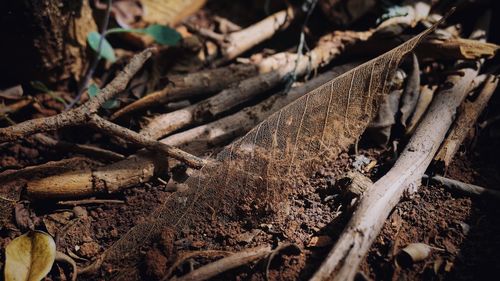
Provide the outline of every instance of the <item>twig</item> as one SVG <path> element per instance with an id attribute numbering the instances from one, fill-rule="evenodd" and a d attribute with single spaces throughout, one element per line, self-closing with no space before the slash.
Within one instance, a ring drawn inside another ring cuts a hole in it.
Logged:
<path id="1" fill-rule="evenodd" d="M 102 199 L 83 199 L 81 200 L 74 200 L 60 201 L 56 203 L 59 205 L 73 206 L 84 205 L 103 204 L 123 204 L 126 202 L 122 200 Z"/>
<path id="2" fill-rule="evenodd" d="M 98 110 L 105 102 L 118 94 L 125 89 L 128 82 L 135 73 L 142 67 L 144 63 L 151 55 L 152 49 L 147 49 L 134 57 L 121 73 L 118 74 L 101 92 L 101 94 L 91 99 L 84 104 L 76 108 L 59 114 L 54 116 L 47 117 L 29 120 L 12 126 L 0 129 L 0 142 L 12 141 L 37 133 L 51 130 L 55 130 L 74 125 L 85 125 L 91 115 L 96 114 Z"/>
<path id="3" fill-rule="evenodd" d="M 96 68 L 101 57 L 101 50 L 102 46 L 106 33 L 108 27 L 111 10 L 112 4 L 112 0 L 107 0 L 107 6 L 105 15 L 98 45 L 94 60 L 87 70 L 87 72 L 84 77 L 78 89 L 77 95 L 71 103 L 66 106 L 65 110 L 69 110 L 71 108 L 80 100 L 84 92 L 87 88 L 88 83 L 93 75 Z"/>
<path id="4" fill-rule="evenodd" d="M 222 256 L 226 256 L 231 254 L 232 253 L 228 251 L 214 250 L 206 250 L 202 251 L 197 251 L 184 253 L 180 254 L 176 261 L 171 265 L 169 269 L 165 275 L 161 280 L 161 281 L 165 281 L 170 279 L 171 276 L 175 269 L 176 269 L 187 260 L 194 257 L 205 257 Z"/>
<path id="5" fill-rule="evenodd" d="M 179 281 L 198 280 L 206 280 L 216 276 L 226 271 L 240 266 L 259 259 L 263 258 L 272 253 L 272 247 L 265 245 L 239 252 L 206 265 L 199 268 L 179 278 L 174 279 Z"/>
<path id="6" fill-rule="evenodd" d="M 89 121 L 90 125 L 103 131 L 113 136 L 116 136 L 142 146 L 148 149 L 163 152 L 172 157 L 184 163 L 193 168 L 199 169 L 205 165 L 205 161 L 195 156 L 185 152 L 179 149 L 162 143 L 147 137 L 128 129 L 106 120 L 96 115 L 92 115 Z"/>
<path id="7" fill-rule="evenodd" d="M 219 43 L 223 46 L 222 51 L 222 57 L 213 63 L 214 65 L 219 66 L 237 57 L 254 46 L 270 38 L 279 31 L 280 31 L 288 27 L 293 20 L 297 18 L 298 11 L 291 7 L 289 8 L 278 12 L 244 29 L 225 35 L 223 41 Z"/>
<path id="8" fill-rule="evenodd" d="M 124 155 L 108 150 L 104 149 L 90 145 L 85 145 L 72 143 L 60 140 L 56 140 L 42 133 L 34 134 L 34 139 L 41 143 L 42 145 L 59 149 L 70 152 L 78 153 L 97 158 L 109 161 L 117 161 L 125 159 Z"/>
<path id="9" fill-rule="evenodd" d="M 437 175 L 430 177 L 424 174 L 423 179 L 427 179 L 433 182 L 441 184 L 446 187 L 452 189 L 464 192 L 468 194 L 481 196 L 484 195 L 491 196 L 497 199 L 500 199 L 500 191 L 489 189 L 484 188 L 476 185 L 470 184 L 455 180 L 440 176 Z"/>

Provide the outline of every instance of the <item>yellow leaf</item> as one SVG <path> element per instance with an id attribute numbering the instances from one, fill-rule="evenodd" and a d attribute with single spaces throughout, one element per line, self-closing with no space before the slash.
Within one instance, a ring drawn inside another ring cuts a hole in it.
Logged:
<path id="1" fill-rule="evenodd" d="M 44 232 L 38 231 L 31 231 L 18 237 L 8 244 L 5 251 L 6 259 L 4 271 L 4 275 L 5 281 L 38 281 L 45 277 L 51 269 L 56 256 L 56 246 L 52 237 Z"/>

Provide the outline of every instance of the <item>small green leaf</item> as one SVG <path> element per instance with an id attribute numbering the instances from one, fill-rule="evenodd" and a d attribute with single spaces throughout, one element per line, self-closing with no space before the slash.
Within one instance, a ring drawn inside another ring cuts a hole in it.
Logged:
<path id="1" fill-rule="evenodd" d="M 178 43 L 181 39 L 181 36 L 176 30 L 163 25 L 153 24 L 144 29 L 143 28 L 143 33 L 147 34 L 153 37 L 157 43 L 164 45 L 174 45 Z"/>
<path id="2" fill-rule="evenodd" d="M 40 81 L 30 81 L 31 86 L 35 89 L 45 93 L 51 91 L 47 86 Z"/>
<path id="3" fill-rule="evenodd" d="M 98 86 L 94 84 L 91 84 L 88 88 L 88 94 L 90 98 L 96 97 L 100 92 L 100 90 Z"/>
<path id="4" fill-rule="evenodd" d="M 112 47 L 108 41 L 104 38 L 103 39 L 101 46 L 100 54 L 99 55 L 112 62 L 116 61 L 116 59 L 113 48 Z M 87 37 L 87 40 L 90 46 L 93 50 L 97 52 L 101 35 L 99 33 L 95 32 L 90 32 Z"/>
<path id="5" fill-rule="evenodd" d="M 109 100 L 105 102 L 102 106 L 103 108 L 107 109 L 111 109 L 116 108 L 120 106 L 120 102 L 117 100 L 111 99 L 113 100 Z"/>

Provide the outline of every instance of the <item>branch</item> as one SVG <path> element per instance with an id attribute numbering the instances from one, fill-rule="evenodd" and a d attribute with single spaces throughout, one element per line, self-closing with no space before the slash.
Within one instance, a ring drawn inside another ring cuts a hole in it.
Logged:
<path id="1" fill-rule="evenodd" d="M 81 154 L 110 161 L 117 161 L 125 159 L 123 155 L 112 151 L 89 145 L 77 144 L 59 140 L 56 140 L 46 135 L 40 133 L 34 135 L 34 138 L 44 146 L 51 147 L 62 150 Z"/>
<path id="2" fill-rule="evenodd" d="M 96 115 L 93 115 L 90 120 L 90 125 L 101 130 L 102 131 L 113 136 L 117 136 L 121 138 L 142 146 L 150 150 L 159 151 L 163 152 L 169 156 L 182 162 L 193 168 L 199 169 L 205 165 L 205 161 L 195 156 L 178 149 L 162 143 L 142 135 L 104 119 Z"/>
<path id="3" fill-rule="evenodd" d="M 299 11 L 290 7 L 290 8 L 278 12 L 267 17 L 261 21 L 241 30 L 233 32 L 223 37 L 223 41 L 221 42 L 222 48 L 222 57 L 213 63 L 217 66 L 221 65 L 237 57 L 253 47 L 270 38 L 278 32 L 287 28 L 291 23 L 291 22 L 297 18 Z"/>
<path id="4" fill-rule="evenodd" d="M 0 128 L 0 142 L 8 141 L 12 141 L 35 133 L 59 129 L 70 126 L 79 125 L 91 125 L 102 130 L 107 133 L 113 133 L 137 144 L 143 145 L 149 149 L 158 150 L 166 153 L 167 155 L 179 160 L 194 168 L 201 168 L 204 162 L 200 159 L 194 156 L 180 150 L 142 136 L 134 132 L 106 120 L 96 114 L 105 102 L 113 98 L 125 89 L 130 80 L 152 54 L 152 49 L 147 49 L 142 52 L 134 56 L 126 67 L 103 89 L 99 95 L 91 99 L 79 107 L 50 117 L 35 119 L 27 121 L 5 128 Z"/>
<path id="5" fill-rule="evenodd" d="M 468 194 L 481 196 L 482 195 L 487 195 L 492 197 L 496 199 L 500 199 L 500 191 L 489 189 L 484 188 L 476 185 L 464 183 L 459 181 L 436 175 L 431 177 L 424 175 L 423 179 L 428 179 L 433 182 L 439 183 L 446 187 L 464 192 Z"/>

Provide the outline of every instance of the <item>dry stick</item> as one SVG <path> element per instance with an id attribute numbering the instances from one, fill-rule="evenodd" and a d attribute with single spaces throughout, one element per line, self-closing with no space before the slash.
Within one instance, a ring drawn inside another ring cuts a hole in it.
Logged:
<path id="1" fill-rule="evenodd" d="M 34 135 L 35 140 L 36 140 L 45 146 L 63 150 L 69 152 L 73 152 L 89 156 L 95 158 L 97 158 L 109 161 L 117 161 L 125 159 L 124 155 L 108 150 L 104 149 L 90 145 L 77 144 L 59 140 L 56 140 L 44 134 L 39 133 Z"/>
<path id="2" fill-rule="evenodd" d="M 73 200 L 61 201 L 57 202 L 58 205 L 75 206 L 84 205 L 103 204 L 123 204 L 126 202 L 123 200 L 103 199 L 84 199 L 80 200 Z"/>
<path id="3" fill-rule="evenodd" d="M 192 153 L 201 153 L 211 147 L 218 146 L 228 142 L 236 137 L 244 134 L 273 113 L 305 94 L 318 87 L 335 77 L 353 68 L 356 64 L 349 64 L 336 67 L 329 71 L 324 73 L 300 86 L 293 88 L 285 95 L 274 95 L 254 106 L 248 107 L 234 114 L 200 126 L 175 134 L 161 140 L 165 144 L 182 148 Z"/>
<path id="4" fill-rule="evenodd" d="M 423 179 L 428 179 L 434 182 L 444 185 L 445 187 L 461 191 L 469 194 L 481 196 L 484 195 L 493 197 L 500 200 L 500 191 L 483 188 L 483 187 L 471 184 L 469 184 L 459 181 L 436 175 L 431 177 L 424 175 Z"/>
<path id="5" fill-rule="evenodd" d="M 488 102 L 498 86 L 498 79 L 495 75 L 490 75 L 485 82 L 483 88 L 476 99 L 473 101 L 464 101 L 462 109 L 458 116 L 456 121 L 453 125 L 446 139 L 442 145 L 438 153 L 434 159 L 438 167 L 446 169 L 452 161 L 454 156 L 460 147 L 460 146 L 466 137 L 469 131 L 477 121 L 478 118 L 486 106 Z"/>
<path id="6" fill-rule="evenodd" d="M 448 76 L 446 84 L 452 85 L 451 88 L 442 90 L 432 102 L 426 114 L 403 152 L 391 170 L 366 191 L 361 199 L 359 206 L 333 248 L 319 269 L 311 279 L 315 281 L 322 280 L 353 280 L 357 272 L 359 265 L 382 228 L 387 217 L 403 196 L 415 192 L 425 171 L 432 160 L 452 123 L 457 109 L 467 95 L 472 82 L 478 74 L 479 64 L 475 63 L 472 67 L 463 66 L 461 73 Z M 334 273 L 338 267 L 338 271 Z"/>
<path id="7" fill-rule="evenodd" d="M 0 129 L 0 142 L 13 141 L 19 138 L 44 131 L 55 130 L 70 126 L 79 125 L 93 125 L 103 130 L 107 133 L 112 132 L 121 134 L 120 136 L 139 144 L 144 145 L 149 149 L 157 149 L 166 153 L 167 155 L 186 163 L 186 164 L 195 168 L 199 168 L 204 164 L 203 160 L 174 148 L 165 145 L 150 139 L 140 136 L 136 133 L 105 120 L 99 117 L 97 113 L 103 104 L 114 97 L 125 89 L 129 81 L 138 70 L 142 67 L 144 63 L 152 54 L 152 49 L 146 49 L 146 50 L 134 56 L 126 67 L 101 91 L 100 95 L 96 96 L 77 108 L 59 114 L 54 116 L 30 120 L 8 127 Z"/>
<path id="8" fill-rule="evenodd" d="M 176 75 L 169 77 L 170 82 L 168 86 L 160 90 L 147 95 L 115 112 L 111 117 L 112 120 L 145 108 L 170 102 L 206 95 L 220 91 L 232 84 L 251 77 L 257 75 L 258 70 L 256 65 L 248 64 L 238 64 L 189 74 L 185 75 Z"/>
<path id="9" fill-rule="evenodd" d="M 222 45 L 223 45 L 222 54 L 223 57 L 214 62 L 214 65 L 221 65 L 237 57 L 246 51 L 275 35 L 277 32 L 287 28 L 293 20 L 297 18 L 298 11 L 290 7 L 288 9 L 280 11 L 267 17 L 261 21 L 241 30 L 233 32 L 227 35 L 224 35 Z"/>
<path id="10" fill-rule="evenodd" d="M 188 125 L 202 123 L 206 122 L 218 115 L 256 97 L 257 96 L 280 85 L 291 71 L 296 70 L 296 75 L 299 76 L 306 74 L 308 70 L 317 68 L 325 65 L 335 58 L 339 56 L 346 47 L 360 41 L 365 40 L 371 35 L 372 31 L 360 32 L 342 31 L 344 32 L 335 32 L 322 37 L 315 48 L 307 54 L 301 56 L 298 60 L 296 54 L 284 53 L 280 53 L 264 60 L 258 65 L 262 69 L 266 69 L 264 74 L 244 80 L 234 87 L 225 90 L 220 93 L 198 103 L 176 111 L 160 115 L 152 119 L 151 122 L 140 132 L 156 139 Z"/>
<path id="11" fill-rule="evenodd" d="M 181 281 L 202 280 L 206 280 L 216 276 L 226 271 L 240 266 L 248 263 L 265 257 L 273 252 L 271 246 L 260 246 L 258 247 L 239 252 L 206 265 L 199 268 L 179 278 L 175 278 L 174 280 Z"/>

